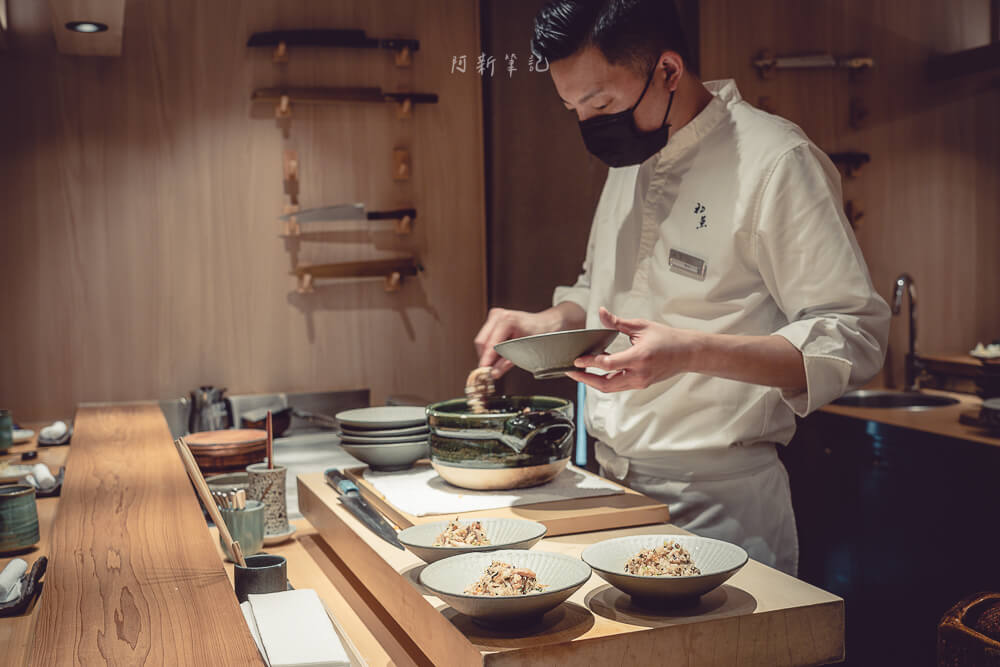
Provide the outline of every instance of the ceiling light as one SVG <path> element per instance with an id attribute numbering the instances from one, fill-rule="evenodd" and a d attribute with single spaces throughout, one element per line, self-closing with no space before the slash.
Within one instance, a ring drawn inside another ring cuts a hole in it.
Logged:
<path id="1" fill-rule="evenodd" d="M 82 33 L 93 33 L 108 31 L 108 26 L 102 23 L 86 21 L 73 21 L 65 24 L 65 27 L 69 30 Z"/>

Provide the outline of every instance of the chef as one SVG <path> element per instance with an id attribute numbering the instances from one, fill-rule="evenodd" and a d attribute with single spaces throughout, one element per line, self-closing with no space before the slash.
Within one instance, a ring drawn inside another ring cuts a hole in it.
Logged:
<path id="1" fill-rule="evenodd" d="M 475 342 L 483 364 L 500 376 L 512 366 L 493 351 L 494 344 L 511 338 L 568 329 L 606 327 L 622 332 L 606 353 L 578 359 L 570 377 L 587 385 L 585 414 L 602 473 L 669 505 L 673 522 L 694 533 L 741 544 L 755 559 L 795 575 L 798 547 L 787 473 L 777 456 L 776 446 L 787 444 L 795 431 L 795 415 L 804 416 L 873 377 L 883 364 L 890 312 L 872 286 L 865 262 L 843 212 L 839 173 L 826 155 L 794 124 L 744 102 L 733 80 L 703 82 L 689 69 L 686 47 L 671 0 L 557 0 L 546 5 L 535 19 L 532 48 L 537 58 L 549 60 L 554 87 L 566 108 L 575 113 L 586 148 L 611 167 L 593 219 L 583 270 L 574 285 L 556 288 L 552 308 L 537 313 L 492 309 Z"/>

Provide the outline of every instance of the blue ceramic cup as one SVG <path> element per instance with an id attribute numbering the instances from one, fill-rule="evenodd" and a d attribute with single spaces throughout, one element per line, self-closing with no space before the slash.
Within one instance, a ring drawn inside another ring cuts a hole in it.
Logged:
<path id="1" fill-rule="evenodd" d="M 244 509 L 219 508 L 220 513 L 233 539 L 239 543 L 245 557 L 258 552 L 262 549 L 265 529 L 265 505 L 259 501 L 249 499 Z M 224 541 L 220 532 L 220 543 L 228 559 L 234 561 L 233 557 Z"/>

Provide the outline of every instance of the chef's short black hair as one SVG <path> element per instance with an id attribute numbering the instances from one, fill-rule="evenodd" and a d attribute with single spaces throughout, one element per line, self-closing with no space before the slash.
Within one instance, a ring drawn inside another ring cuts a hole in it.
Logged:
<path id="1" fill-rule="evenodd" d="M 662 52 L 668 50 L 675 51 L 688 63 L 688 49 L 674 0 L 552 0 L 541 9 L 535 19 L 531 49 L 536 58 L 553 62 L 570 56 L 586 46 L 595 46 L 612 65 L 628 65 L 645 76 Z"/>

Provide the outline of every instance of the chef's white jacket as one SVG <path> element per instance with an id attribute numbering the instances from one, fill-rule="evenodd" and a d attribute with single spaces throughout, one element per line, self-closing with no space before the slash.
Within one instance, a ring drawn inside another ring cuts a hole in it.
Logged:
<path id="1" fill-rule="evenodd" d="M 660 470 L 675 480 L 701 460 L 717 475 L 728 467 L 751 469 L 763 460 L 754 443 L 788 443 L 795 430 L 794 414 L 805 415 L 872 378 L 883 365 L 890 310 L 873 288 L 864 260 L 843 211 L 839 171 L 795 124 L 760 110 L 743 101 L 733 80 L 706 83 L 714 98 L 694 119 L 671 135 L 665 147 L 641 165 L 610 169 L 594 218 L 582 273 L 573 286 L 556 288 L 553 303 L 572 301 L 585 309 L 587 327 L 601 327 L 597 311 L 602 305 L 622 318 L 642 318 L 680 328 L 726 334 L 781 335 L 803 352 L 807 389 L 793 396 L 774 388 L 692 373 L 681 374 L 641 390 L 605 393 L 588 388 L 586 402 L 587 429 L 599 440 L 598 461 L 621 480 L 630 469 L 655 476 Z M 628 338 L 620 335 L 609 351 L 627 348 Z"/>

